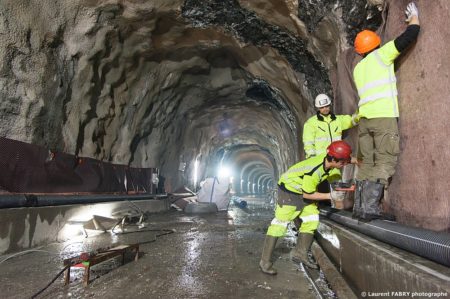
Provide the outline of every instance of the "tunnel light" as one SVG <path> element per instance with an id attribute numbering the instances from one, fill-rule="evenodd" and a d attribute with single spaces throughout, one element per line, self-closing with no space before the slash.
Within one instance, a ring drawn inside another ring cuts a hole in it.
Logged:
<path id="1" fill-rule="evenodd" d="M 231 169 L 229 167 L 225 166 L 221 166 L 218 171 L 218 177 L 221 178 L 230 177 L 231 175 Z"/>
<path id="2" fill-rule="evenodd" d="M 193 183 L 195 188 L 196 188 L 198 180 L 198 170 L 199 162 L 197 158 L 194 163 L 194 168 Z"/>

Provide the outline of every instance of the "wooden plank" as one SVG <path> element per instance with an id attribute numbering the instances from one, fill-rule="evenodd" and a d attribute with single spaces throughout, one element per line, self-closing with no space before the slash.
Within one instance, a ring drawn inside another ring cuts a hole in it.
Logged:
<path id="1" fill-rule="evenodd" d="M 85 269 L 84 272 L 83 281 L 85 286 L 89 285 L 90 271 L 90 267 L 101 263 L 105 261 L 113 258 L 118 256 L 122 256 L 122 266 L 125 262 L 125 255 L 128 250 L 135 251 L 135 255 L 134 260 L 137 261 L 139 257 L 139 244 L 133 244 L 129 245 L 120 245 L 116 247 L 107 250 L 103 252 L 98 253 L 95 255 L 83 260 L 79 256 L 70 258 L 64 260 L 64 266 L 71 265 L 65 272 L 65 285 L 69 284 L 70 280 L 70 268 L 76 265 L 82 264 L 82 262 L 87 262 L 89 265 L 82 265 Z"/>

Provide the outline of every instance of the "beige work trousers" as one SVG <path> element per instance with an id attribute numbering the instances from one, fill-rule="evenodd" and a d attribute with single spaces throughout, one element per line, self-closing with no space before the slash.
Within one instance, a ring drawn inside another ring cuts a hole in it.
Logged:
<path id="1" fill-rule="evenodd" d="M 362 162 L 359 166 L 357 176 L 357 180 L 368 180 L 376 182 L 378 179 L 380 183 L 387 185 L 389 178 L 393 176 L 400 151 L 397 118 L 376 118 L 372 119 L 362 118 L 359 123 L 358 128 L 358 157 Z"/>

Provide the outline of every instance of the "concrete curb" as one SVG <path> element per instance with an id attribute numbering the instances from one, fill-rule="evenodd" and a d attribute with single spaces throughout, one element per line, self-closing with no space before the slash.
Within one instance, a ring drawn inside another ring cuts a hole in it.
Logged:
<path id="1" fill-rule="evenodd" d="M 311 248 L 313 254 L 322 271 L 323 271 L 327 280 L 330 284 L 334 292 L 335 291 L 338 298 L 354 299 L 358 298 L 347 283 L 341 274 L 336 268 L 319 245 L 315 241 Z"/>

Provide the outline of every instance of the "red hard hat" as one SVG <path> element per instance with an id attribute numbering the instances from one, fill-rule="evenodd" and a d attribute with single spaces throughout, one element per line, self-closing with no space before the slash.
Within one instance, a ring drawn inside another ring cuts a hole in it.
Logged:
<path id="1" fill-rule="evenodd" d="M 330 144 L 327 148 L 327 153 L 328 155 L 340 160 L 350 160 L 351 156 L 352 150 L 349 144 L 344 141 L 340 140 L 339 141 L 335 141 Z"/>
<path id="2" fill-rule="evenodd" d="M 356 37 L 354 43 L 355 51 L 359 54 L 363 54 L 369 52 L 374 49 L 380 45 L 381 41 L 380 37 L 374 32 L 370 30 L 364 30 L 360 32 L 359 32 Z"/>

